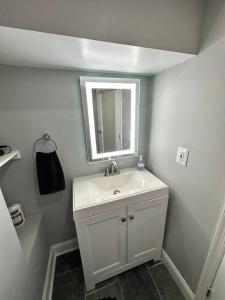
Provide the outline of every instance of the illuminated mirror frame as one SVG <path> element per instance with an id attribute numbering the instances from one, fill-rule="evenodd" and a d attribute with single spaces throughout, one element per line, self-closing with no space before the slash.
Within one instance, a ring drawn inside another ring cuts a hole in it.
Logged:
<path id="1" fill-rule="evenodd" d="M 80 79 L 82 100 L 84 121 L 86 138 L 87 149 L 88 159 L 91 162 L 104 160 L 114 158 L 118 158 L 134 156 L 138 156 L 138 139 L 139 117 L 139 109 L 140 87 L 140 79 L 117 78 L 91 77 L 81 76 Z M 131 92 L 131 119 L 130 142 L 130 148 L 128 149 L 110 152 L 101 153 L 97 153 L 96 140 L 94 117 L 93 103 L 92 94 L 92 89 L 129 89 Z"/>

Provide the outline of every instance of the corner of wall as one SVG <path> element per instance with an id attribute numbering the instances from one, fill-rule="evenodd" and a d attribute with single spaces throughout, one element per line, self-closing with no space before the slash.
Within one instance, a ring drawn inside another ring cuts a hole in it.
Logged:
<path id="1" fill-rule="evenodd" d="M 145 150 L 144 155 L 146 163 L 146 167 L 149 168 L 149 149 L 150 135 L 151 117 L 151 110 L 152 100 L 153 82 L 153 76 L 152 76 L 148 78 L 148 87 L 149 85 L 148 94 L 148 99 L 147 112 L 146 125 L 147 123 L 146 130 L 145 146 Z"/>

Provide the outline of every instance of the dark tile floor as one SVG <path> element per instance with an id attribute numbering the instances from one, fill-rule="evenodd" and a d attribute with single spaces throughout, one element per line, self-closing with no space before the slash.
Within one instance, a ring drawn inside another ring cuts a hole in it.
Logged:
<path id="1" fill-rule="evenodd" d="M 89 292 L 85 292 L 85 286 L 79 250 L 73 251 L 57 258 L 54 283 L 52 300 L 112 300 L 183 300 L 185 299 L 176 285 L 163 263 L 159 262 L 155 264 L 152 261 L 137 267 L 121 274 L 96 285 L 96 290 Z"/>

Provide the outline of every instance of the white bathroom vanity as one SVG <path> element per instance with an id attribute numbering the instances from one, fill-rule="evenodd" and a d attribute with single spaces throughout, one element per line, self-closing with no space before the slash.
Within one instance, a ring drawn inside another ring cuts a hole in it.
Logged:
<path id="1" fill-rule="evenodd" d="M 73 180 L 73 215 L 75 223 L 87 290 L 93 289 L 97 283 L 129 269 L 152 259 L 156 260 L 160 259 L 162 247 L 164 232 L 168 200 L 168 186 L 156 177 L 146 170 L 139 171 L 135 168 L 131 168 L 122 170 L 120 175 L 105 177 L 101 174 L 76 178 Z"/>

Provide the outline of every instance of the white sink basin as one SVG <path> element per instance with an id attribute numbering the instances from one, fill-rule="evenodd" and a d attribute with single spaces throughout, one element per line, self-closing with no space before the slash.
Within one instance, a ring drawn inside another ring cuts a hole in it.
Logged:
<path id="1" fill-rule="evenodd" d="M 118 188 L 121 193 L 126 192 L 133 191 L 134 189 L 143 188 L 149 186 L 143 175 L 144 175 L 144 173 L 132 171 L 128 172 L 122 174 L 108 177 L 98 178 L 90 180 L 96 187 L 99 191 L 100 194 L 107 190 L 111 195 Z"/>
<path id="2" fill-rule="evenodd" d="M 120 201 L 128 201 L 127 205 L 135 203 L 138 201 L 143 201 L 143 194 L 146 194 L 149 200 L 161 196 L 168 195 L 168 186 L 148 171 L 147 170 L 139 171 L 135 168 L 121 170 L 121 174 L 107 177 L 101 174 L 74 178 L 73 185 L 73 211 L 75 220 L 92 215 L 92 214 L 101 213 L 120 206 Z M 142 197 L 138 196 L 142 194 Z"/>

